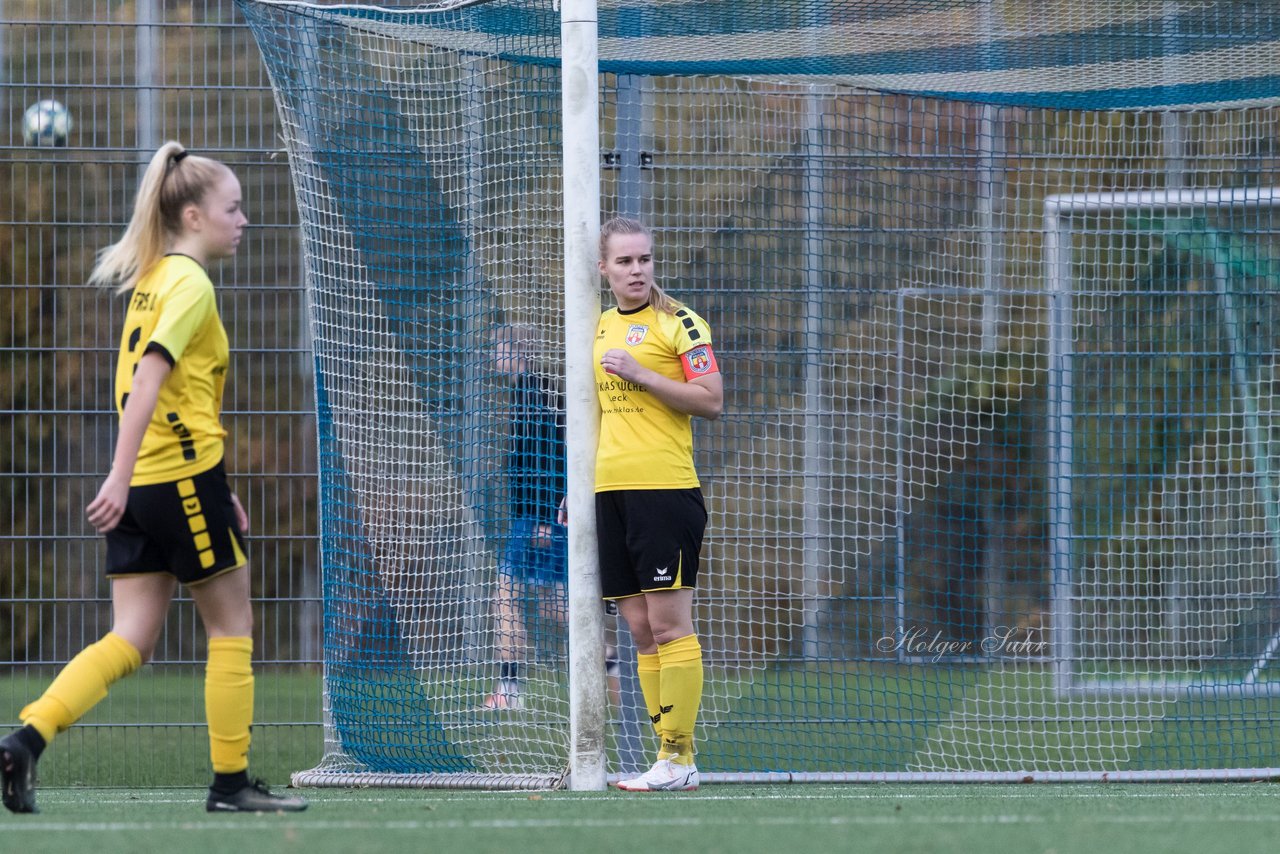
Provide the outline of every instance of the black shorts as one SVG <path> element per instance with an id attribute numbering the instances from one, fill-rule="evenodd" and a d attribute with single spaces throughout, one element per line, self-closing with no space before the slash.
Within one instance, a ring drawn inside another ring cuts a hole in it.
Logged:
<path id="1" fill-rule="evenodd" d="M 700 488 L 663 490 L 622 490 L 596 493 L 597 535 L 602 592 L 604 599 L 618 599 L 650 592 L 695 587 L 699 568 L 699 556 L 707 520 L 707 513 Z"/>
<path id="2" fill-rule="evenodd" d="M 189 478 L 161 484 L 132 486 L 129 491 L 126 509 L 118 525 L 107 533 L 107 577 L 117 577 L 168 573 L 184 584 L 197 584 L 225 572 L 247 564 L 245 541 L 237 528 L 234 509 L 222 462 L 213 468 Z"/>

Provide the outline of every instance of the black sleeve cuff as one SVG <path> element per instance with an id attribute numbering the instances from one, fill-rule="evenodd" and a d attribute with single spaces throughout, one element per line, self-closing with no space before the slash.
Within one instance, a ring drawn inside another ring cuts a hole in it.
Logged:
<path id="1" fill-rule="evenodd" d="M 171 368 L 176 365 L 176 361 L 166 348 L 161 344 L 154 342 L 149 342 L 144 351 L 144 355 L 151 353 L 157 353 L 163 357 L 169 364 Z"/>

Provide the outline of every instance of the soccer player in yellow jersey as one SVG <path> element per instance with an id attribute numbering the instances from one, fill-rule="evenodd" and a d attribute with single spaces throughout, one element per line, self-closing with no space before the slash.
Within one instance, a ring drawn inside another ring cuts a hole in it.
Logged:
<path id="1" fill-rule="evenodd" d="M 218 314 L 208 263 L 234 255 L 246 223 L 238 178 L 221 162 L 189 154 L 178 142 L 167 142 L 152 158 L 141 181 L 130 222 L 120 241 L 103 250 L 89 283 L 116 286 L 129 297 L 113 392 L 121 421 L 111 471 L 87 510 L 88 521 L 107 538 L 107 575 L 112 585 L 113 629 L 70 660 L 42 695 L 20 711 L 23 726 L 0 740 L 0 776 L 4 806 L 14 813 L 36 813 L 34 779 L 35 765 L 46 746 L 102 700 L 113 683 L 137 670 L 153 653 L 179 582 L 188 588 L 208 635 L 205 701 L 214 779 L 205 806 L 211 812 L 299 811 L 307 806 L 304 799 L 278 796 L 247 774 L 253 701 L 251 581 L 243 536 L 249 527 L 246 513 L 228 485 L 223 466 L 224 438 L 220 410 L 229 357 L 228 340 Z"/>
<path id="2" fill-rule="evenodd" d="M 606 222 L 601 230 L 599 267 L 617 303 L 601 315 L 594 351 L 598 396 L 602 415 L 596 465 L 596 501 L 599 561 L 604 598 L 615 601 L 637 645 L 639 680 L 646 707 L 661 742 L 656 763 L 638 778 L 618 782 L 618 788 L 629 791 L 684 791 L 698 789 L 699 779 L 694 757 L 694 732 L 703 684 L 702 652 L 692 622 L 692 604 L 707 516 L 693 459 L 691 417 L 717 419 L 723 409 L 723 385 L 708 325 L 689 308 L 670 298 L 654 280 L 653 243 L 649 231 L 640 222 L 619 217 Z"/>

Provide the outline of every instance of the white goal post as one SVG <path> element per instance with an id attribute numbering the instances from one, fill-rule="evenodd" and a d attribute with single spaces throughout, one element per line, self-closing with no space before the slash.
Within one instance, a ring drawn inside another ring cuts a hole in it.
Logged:
<path id="1" fill-rule="evenodd" d="M 600 227 L 600 168 L 597 3 L 593 0 L 561 0 L 564 149 L 564 188 L 566 395 L 570 536 L 569 565 L 570 764 L 568 786 L 577 790 L 603 790 L 606 784 L 605 730 L 607 701 L 604 673 L 599 666 L 599 654 L 604 642 L 595 532 L 594 451 L 599 431 L 599 416 L 592 350 L 601 307 L 597 262 Z"/>

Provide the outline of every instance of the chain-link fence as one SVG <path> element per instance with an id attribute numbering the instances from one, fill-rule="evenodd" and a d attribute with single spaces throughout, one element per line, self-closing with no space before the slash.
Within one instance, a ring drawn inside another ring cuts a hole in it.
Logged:
<path id="1" fill-rule="evenodd" d="M 83 285 L 97 251 L 119 236 L 127 220 L 141 167 L 160 143 L 171 138 L 228 164 L 240 176 L 250 225 L 237 257 L 212 271 L 233 353 L 223 414 L 228 436 L 227 471 L 251 518 L 250 544 L 256 612 L 257 705 L 252 770 L 278 780 L 319 757 L 319 591 L 311 366 L 294 206 L 270 93 L 256 47 L 230 0 L 5 0 L 0 9 L 0 104 L 8 120 L 0 135 L 0 588 L 0 715 L 13 722 L 20 708 L 40 693 L 58 666 L 110 628 L 109 586 L 103 577 L 104 542 L 85 521 L 84 510 L 109 468 L 117 421 L 110 392 L 125 299 Z M 41 762 L 44 784 L 198 784 L 208 772 L 202 694 L 204 635 L 189 599 L 176 603 L 153 664 L 122 684 Z M 26 107 L 45 98 L 64 103 L 73 121 L 64 147 L 26 146 L 21 119 Z"/>

